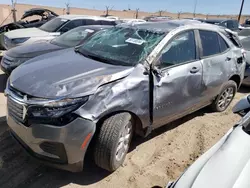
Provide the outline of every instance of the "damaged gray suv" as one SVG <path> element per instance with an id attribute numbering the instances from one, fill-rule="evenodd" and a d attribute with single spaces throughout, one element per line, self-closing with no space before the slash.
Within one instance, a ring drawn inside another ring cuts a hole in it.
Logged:
<path id="1" fill-rule="evenodd" d="M 190 20 L 173 20 L 168 22 L 146 23 L 135 25 L 121 25 L 96 34 L 86 40 L 84 44 L 75 48 L 66 49 L 39 56 L 26 62 L 13 71 L 9 78 L 5 92 L 7 99 L 8 112 L 7 121 L 13 136 L 30 154 L 44 162 L 55 167 L 72 171 L 82 171 L 84 158 L 87 148 L 92 146 L 95 163 L 106 170 L 113 171 L 120 167 L 123 162 L 128 151 L 133 133 L 146 137 L 152 130 L 209 105 L 219 112 L 223 111 L 228 107 L 241 83 L 244 76 L 245 64 L 245 58 L 237 37 L 232 32 L 216 26 L 205 24 Z"/>

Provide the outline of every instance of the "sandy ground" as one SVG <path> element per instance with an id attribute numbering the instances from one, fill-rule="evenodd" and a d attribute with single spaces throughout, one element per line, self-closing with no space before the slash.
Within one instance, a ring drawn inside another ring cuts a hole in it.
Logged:
<path id="1" fill-rule="evenodd" d="M 231 112 L 231 106 L 225 113 L 211 113 L 209 108 L 204 109 L 175 122 L 165 126 L 153 132 L 149 138 L 145 139 L 136 137 L 133 141 L 131 149 L 123 166 L 115 172 L 111 174 L 95 166 L 91 157 L 86 160 L 83 172 L 79 173 L 72 173 L 51 168 L 42 165 L 35 161 L 25 153 L 22 149 L 12 138 L 9 134 L 7 125 L 4 120 L 5 112 L 5 100 L 3 94 L 3 90 L 5 83 L 6 77 L 0 73 L 0 143 L 0 188 L 18 187 L 23 188 L 55 188 L 59 187 L 72 188 L 84 187 L 93 188 L 105 188 L 103 187 L 116 188 L 120 187 L 127 188 L 148 188 L 154 185 L 159 185 L 164 186 L 168 181 L 176 179 L 194 160 L 207 150 L 214 144 L 233 126 L 235 122 L 239 120 L 239 117 Z M 233 104 L 250 91 L 248 88 L 242 88 L 236 96 Z"/>

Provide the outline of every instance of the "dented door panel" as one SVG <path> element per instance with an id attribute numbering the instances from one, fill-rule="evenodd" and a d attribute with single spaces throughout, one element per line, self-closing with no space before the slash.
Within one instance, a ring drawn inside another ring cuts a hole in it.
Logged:
<path id="1" fill-rule="evenodd" d="M 154 75 L 154 126 L 155 128 L 163 125 L 173 120 L 177 117 L 188 113 L 188 111 L 193 111 L 196 106 L 197 109 L 200 103 L 202 87 L 201 80 L 202 82 L 202 68 L 200 60 L 195 62 L 189 63 L 167 69 L 163 71 L 164 75 L 165 76 L 161 77 Z M 195 66 L 197 71 L 193 71 Z"/>
<path id="2" fill-rule="evenodd" d="M 217 55 L 212 57 L 205 58 L 200 62 L 202 62 L 203 70 L 204 71 L 202 83 L 203 83 L 203 91 L 202 95 L 206 101 L 207 100 L 212 99 L 216 97 L 220 92 L 224 84 L 234 75 L 240 75 L 242 79 L 243 78 L 244 72 L 245 62 L 240 63 L 238 62 L 239 58 L 243 58 L 242 57 L 241 49 L 234 49 L 236 50 L 231 50 L 225 53 Z"/>

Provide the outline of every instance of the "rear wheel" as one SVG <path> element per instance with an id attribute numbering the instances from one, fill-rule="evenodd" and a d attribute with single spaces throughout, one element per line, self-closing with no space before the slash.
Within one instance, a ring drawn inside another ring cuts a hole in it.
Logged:
<path id="1" fill-rule="evenodd" d="M 234 81 L 230 80 L 228 82 L 223 88 L 221 92 L 213 103 L 212 106 L 213 110 L 217 112 L 221 112 L 225 111 L 232 101 L 236 93 L 237 89 L 237 85 Z"/>
<path id="2" fill-rule="evenodd" d="M 112 116 L 106 119 L 103 123 L 100 129 L 100 132 L 97 137 L 96 142 L 94 154 L 95 162 L 98 166 L 105 169 L 109 171 L 114 171 L 121 166 L 124 161 L 129 148 L 132 137 L 133 131 L 133 121 L 132 116 L 128 113 L 121 113 Z"/>

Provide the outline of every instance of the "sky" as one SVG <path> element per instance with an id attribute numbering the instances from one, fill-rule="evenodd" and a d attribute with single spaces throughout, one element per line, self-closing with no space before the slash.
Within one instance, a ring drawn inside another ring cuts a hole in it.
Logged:
<path id="1" fill-rule="evenodd" d="M 140 11 L 156 12 L 160 10 L 172 12 L 193 12 L 194 10 L 195 1 L 197 1 L 196 13 L 211 14 L 238 14 L 240 9 L 241 4 L 241 0 L 38 0 L 17 0 L 17 3 L 43 5 L 48 6 L 65 7 L 65 3 L 69 2 L 71 7 L 85 8 L 98 9 L 104 10 L 105 6 L 109 6 L 116 10 L 133 9 L 140 8 Z M 245 0 L 245 6 L 244 4 L 243 14 L 250 14 L 250 0 Z M 10 4 L 11 0 L 0 0 L 0 4 Z"/>

